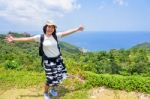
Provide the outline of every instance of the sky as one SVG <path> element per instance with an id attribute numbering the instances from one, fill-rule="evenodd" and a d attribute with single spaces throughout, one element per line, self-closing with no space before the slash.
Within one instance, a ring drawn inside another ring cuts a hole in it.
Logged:
<path id="1" fill-rule="evenodd" d="M 58 30 L 59 31 L 63 31 L 83 25 L 85 27 L 85 31 L 150 31 L 150 0 L 0 0 L 0 32 L 14 31 L 17 32 L 27 32 L 42 31 L 42 28 L 47 20 L 51 20 L 57 24 Z"/>

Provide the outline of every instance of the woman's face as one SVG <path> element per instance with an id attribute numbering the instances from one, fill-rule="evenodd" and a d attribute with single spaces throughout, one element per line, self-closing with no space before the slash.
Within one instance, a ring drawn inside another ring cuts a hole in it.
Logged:
<path id="1" fill-rule="evenodd" d="M 48 25 L 46 29 L 46 33 L 48 34 L 52 34 L 54 32 L 55 28 L 55 26 L 53 25 Z"/>

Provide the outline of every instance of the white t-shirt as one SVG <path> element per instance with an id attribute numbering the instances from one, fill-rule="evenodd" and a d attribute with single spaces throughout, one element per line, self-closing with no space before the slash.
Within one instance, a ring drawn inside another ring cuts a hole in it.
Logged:
<path id="1" fill-rule="evenodd" d="M 55 57 L 59 55 L 60 53 L 57 45 L 57 41 L 55 39 L 52 35 L 49 37 L 48 38 L 45 34 L 44 37 L 43 46 L 43 50 L 46 56 L 49 57 Z M 33 37 L 36 42 L 40 42 L 40 36 L 42 35 L 37 35 L 33 36 Z M 56 33 L 56 34 L 58 41 L 62 38 L 62 33 Z"/>

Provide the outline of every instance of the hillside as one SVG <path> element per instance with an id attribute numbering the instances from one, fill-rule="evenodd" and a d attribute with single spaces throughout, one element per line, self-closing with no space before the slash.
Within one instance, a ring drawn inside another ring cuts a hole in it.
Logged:
<path id="1" fill-rule="evenodd" d="M 69 52 L 70 53 L 80 53 L 80 48 L 71 44 L 70 44 L 66 42 L 60 42 L 60 45 L 61 49 L 67 53 Z M 15 33 L 9 33 L 12 35 L 16 37 L 24 37 L 31 36 L 28 34 L 24 34 L 26 33 L 21 34 Z M 0 38 L 1 42 L 3 39 L 4 41 L 5 35 L 0 34 Z M 20 42 L 19 47 L 24 48 L 23 46 L 26 45 L 27 47 L 28 42 L 27 44 L 25 43 L 26 44 L 21 43 Z M 34 43 L 31 43 L 35 46 L 33 47 L 38 47 L 38 44 Z M 3 44 L 2 42 L 1 46 Z M 17 46 L 19 45 L 17 44 L 16 44 Z M 31 46 L 30 44 L 29 46 Z"/>
<path id="2" fill-rule="evenodd" d="M 80 48 L 66 42 L 60 42 L 60 46 L 62 49 L 63 50 L 70 53 L 80 53 Z"/>
<path id="3" fill-rule="evenodd" d="M 141 96 L 143 92 L 145 94 L 150 94 L 150 52 L 143 48 L 127 49 L 128 50 L 122 49 L 118 50 L 116 49 L 112 49 L 109 51 L 102 51 L 82 53 L 77 49 L 79 48 L 70 44 L 62 42 L 61 45 L 65 63 L 68 71 L 69 77 L 60 85 L 59 89 L 60 95 L 58 98 L 65 99 L 96 99 L 95 97 L 103 96 L 104 93 L 110 95 L 110 92 L 114 97 L 122 97 L 119 92 L 113 90 L 124 90 L 125 92 L 135 92 L 135 97 L 137 97 L 139 92 Z M 4 42 L 4 35 L 1 35 L 0 38 L 0 79 L 0 96 L 11 96 L 12 90 L 13 90 L 17 93 L 12 93 L 12 98 L 14 94 L 18 98 L 18 95 L 23 98 L 19 98 L 20 99 L 32 99 L 37 98 L 42 99 L 42 90 L 45 79 L 44 71 L 41 65 L 41 60 L 38 54 L 38 43 L 32 42 L 25 43 L 19 42 L 8 44 Z M 100 86 L 100 89 L 102 85 L 107 89 L 102 91 L 105 93 L 97 92 L 97 91 Z M 17 36 L 23 36 L 18 34 L 14 34 Z M 124 99 L 129 99 L 127 93 L 127 97 Z M 103 98 L 106 99 L 107 95 Z M 51 99 L 57 99 L 56 97 Z M 30 94 L 31 90 L 33 93 Z M 23 92 L 23 90 L 26 91 L 27 92 Z M 93 88 L 97 88 L 93 90 Z M 121 99 L 123 98 L 116 98 Z M 132 98 L 137 99 L 139 98 Z M 4 99 L 6 98 L 1 98 Z"/>
<path id="4" fill-rule="evenodd" d="M 134 48 L 139 49 L 143 49 L 150 50 L 150 43 L 148 42 L 144 42 L 146 43 L 141 43 L 136 45 L 131 48 L 132 49 L 136 49 Z"/>

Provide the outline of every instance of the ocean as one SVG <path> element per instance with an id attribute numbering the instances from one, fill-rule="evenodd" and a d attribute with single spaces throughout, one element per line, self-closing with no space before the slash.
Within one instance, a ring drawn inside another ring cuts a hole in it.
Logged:
<path id="1" fill-rule="evenodd" d="M 86 49 L 90 51 L 98 51 L 116 49 L 128 49 L 138 44 L 140 44 L 146 42 L 150 42 L 150 31 L 148 32 L 144 32 L 140 31 L 136 32 L 98 32 L 90 31 L 86 31 L 84 32 L 78 32 L 70 35 L 63 38 L 62 41 L 65 41 L 79 47 Z M 28 33 L 32 33 L 32 35 L 35 35 L 41 32 L 26 32 Z"/>
<path id="2" fill-rule="evenodd" d="M 146 42 L 150 42 L 150 32 L 78 32 L 63 38 L 62 40 L 77 46 L 83 48 L 88 49 L 90 51 L 100 51 L 104 50 L 119 49 L 128 49 L 138 44 L 140 44 Z"/>

